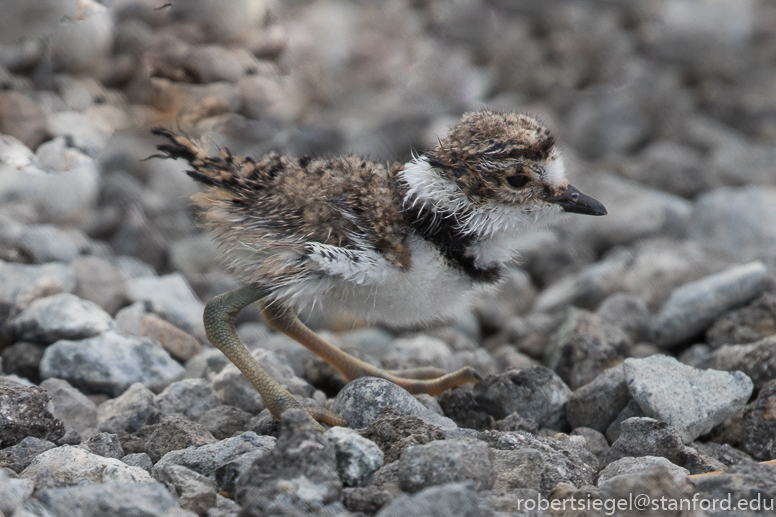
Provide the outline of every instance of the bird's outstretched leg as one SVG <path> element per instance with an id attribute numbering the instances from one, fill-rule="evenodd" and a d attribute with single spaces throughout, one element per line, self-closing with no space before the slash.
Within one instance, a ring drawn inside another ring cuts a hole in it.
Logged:
<path id="1" fill-rule="evenodd" d="M 482 379 L 473 368 L 467 367 L 452 373 L 440 375 L 441 371 L 434 368 L 421 368 L 404 371 L 388 371 L 377 368 L 346 353 L 327 342 L 302 323 L 290 308 L 263 305 L 264 314 L 269 324 L 306 347 L 333 367 L 348 381 L 365 376 L 373 376 L 388 380 L 400 386 L 412 394 L 424 393 L 434 395 L 468 382 L 478 382 Z"/>
<path id="2" fill-rule="evenodd" d="M 267 291 L 255 286 L 248 286 L 214 297 L 206 306 L 204 313 L 204 323 L 208 338 L 215 347 L 222 351 L 253 385 L 258 391 L 272 415 L 277 419 L 288 409 L 297 408 L 307 411 L 316 429 L 323 430 L 318 421 L 333 425 L 346 425 L 345 421 L 337 415 L 322 408 L 304 408 L 298 400 L 267 373 L 251 354 L 239 338 L 235 330 L 234 323 L 237 316 L 244 307 L 266 296 Z"/>

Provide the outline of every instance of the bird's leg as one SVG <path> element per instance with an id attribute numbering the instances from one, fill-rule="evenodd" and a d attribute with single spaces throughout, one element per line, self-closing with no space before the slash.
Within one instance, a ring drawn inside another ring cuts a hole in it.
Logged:
<path id="1" fill-rule="evenodd" d="M 258 391 L 272 415 L 277 419 L 288 409 L 297 408 L 307 411 L 316 429 L 324 430 L 316 420 L 333 425 L 347 425 L 340 417 L 322 408 L 304 408 L 298 400 L 269 375 L 250 353 L 236 333 L 234 323 L 237 316 L 244 307 L 262 298 L 268 293 L 264 290 L 255 286 L 247 286 L 242 288 L 216 296 L 206 304 L 204 315 L 204 323 L 207 335 L 212 344 L 226 355 L 229 360 L 236 366 Z"/>
<path id="2" fill-rule="evenodd" d="M 478 382 L 482 379 L 472 368 L 467 367 L 446 375 L 437 376 L 438 370 L 425 368 L 410 370 L 408 375 L 401 377 L 393 372 L 382 370 L 352 356 L 328 343 L 302 323 L 291 309 L 264 305 L 264 314 L 270 325 L 302 344 L 333 367 L 348 381 L 365 376 L 379 377 L 391 381 L 413 394 L 425 393 L 434 395 L 468 382 Z"/>

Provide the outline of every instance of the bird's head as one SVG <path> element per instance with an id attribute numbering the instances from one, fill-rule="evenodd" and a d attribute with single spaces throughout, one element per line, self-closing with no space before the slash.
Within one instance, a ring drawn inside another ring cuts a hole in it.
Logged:
<path id="1" fill-rule="evenodd" d="M 556 142 L 548 129 L 533 117 L 522 114 L 479 111 L 465 114 L 462 118 L 435 147 L 426 154 L 427 162 L 450 186 L 463 194 L 473 207 L 493 206 L 518 209 L 523 213 L 555 211 L 560 207 L 563 211 L 589 215 L 606 215 L 606 209 L 600 202 L 571 186 L 565 176 L 564 163 Z"/>

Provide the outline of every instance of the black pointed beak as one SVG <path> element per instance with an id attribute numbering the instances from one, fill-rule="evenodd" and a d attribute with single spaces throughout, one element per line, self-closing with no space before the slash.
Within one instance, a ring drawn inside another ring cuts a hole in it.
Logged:
<path id="1" fill-rule="evenodd" d="M 557 204 L 561 206 L 566 212 L 597 216 L 607 215 L 607 210 L 602 203 L 592 197 L 581 192 L 570 184 L 563 194 L 545 199 L 546 202 Z"/>

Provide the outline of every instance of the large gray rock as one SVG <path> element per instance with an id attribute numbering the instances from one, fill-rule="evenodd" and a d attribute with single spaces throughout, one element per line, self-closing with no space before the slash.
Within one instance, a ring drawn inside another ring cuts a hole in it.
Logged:
<path id="1" fill-rule="evenodd" d="M 113 332 L 109 332 L 95 337 L 78 341 L 61 340 L 48 347 L 41 364 L 41 375 L 45 378 L 55 377 L 64 379 L 80 389 L 117 396 L 124 392 L 131 384 L 138 382 L 154 389 L 160 389 L 182 375 L 184 371 L 183 367 L 175 361 L 156 343 L 149 340 L 123 336 Z"/>
<path id="2" fill-rule="evenodd" d="M 523 370 L 506 372 L 498 376 L 489 376 L 473 388 L 477 402 L 495 418 L 500 420 L 513 413 L 525 418 L 532 419 L 541 426 L 556 429 L 563 428 L 565 421 L 563 407 L 571 395 L 571 389 L 551 370 L 542 366 L 534 366 Z"/>
<path id="3" fill-rule="evenodd" d="M 653 335 L 656 343 L 660 346 L 669 348 L 681 343 L 704 331 L 721 315 L 729 310 L 745 304 L 762 293 L 767 275 L 767 268 L 761 262 L 753 262 L 686 284 L 674 291 L 653 322 Z"/>
<path id="4" fill-rule="evenodd" d="M 42 453 L 35 457 L 29 466 L 20 473 L 20 477 L 34 479 L 42 472 L 49 471 L 57 484 L 76 484 L 87 481 L 95 483 L 140 483 L 154 481 L 149 473 L 140 468 L 129 466 L 119 460 L 93 454 L 81 448 L 65 445 Z"/>
<path id="5" fill-rule="evenodd" d="M 410 447 L 403 451 L 399 460 L 398 480 L 400 488 L 405 492 L 414 493 L 430 486 L 443 485 L 449 483 L 472 481 L 476 490 L 487 490 L 493 486 L 494 476 L 490 450 L 486 443 L 475 439 L 460 439 L 435 441 L 427 444 Z"/>
<path id="6" fill-rule="evenodd" d="M 116 328 L 112 317 L 94 303 L 81 299 L 74 295 L 65 293 L 35 300 L 8 324 L 8 329 L 17 339 L 45 344 L 50 344 L 63 339 L 78 340 L 95 336 Z"/>
<path id="7" fill-rule="evenodd" d="M 85 236 L 74 230 L 68 231 L 62 230 L 52 225 L 44 224 L 42 225 L 31 225 L 25 228 L 13 241 L 13 245 L 26 257 L 33 263 L 61 262 L 70 264 L 81 252 L 80 241 L 86 240 Z"/>
<path id="8" fill-rule="evenodd" d="M 141 383 L 134 383 L 118 397 L 106 401 L 99 405 L 97 409 L 98 428 L 102 431 L 113 433 L 133 433 L 150 421 L 157 421 L 160 411 L 155 404 L 155 395 Z"/>
<path id="9" fill-rule="evenodd" d="M 65 426 L 66 432 L 61 442 L 73 445 L 89 439 L 97 433 L 97 409 L 94 403 L 90 399 L 74 388 L 67 381 L 52 378 L 42 382 L 41 387 L 46 390 L 50 397 L 54 407 L 53 412 L 54 417 L 62 420 Z"/>
<path id="10" fill-rule="evenodd" d="M 666 422 L 680 432 L 685 443 L 689 443 L 699 436 L 708 432 L 715 426 L 733 416 L 743 408 L 751 395 L 753 388 L 752 381 L 744 374 L 740 372 L 731 373 L 714 370 L 701 370 L 683 364 L 671 357 L 658 354 L 642 359 L 627 359 L 624 363 L 625 377 L 631 394 L 646 415 Z"/>
<path id="11" fill-rule="evenodd" d="M 374 471 L 381 467 L 384 461 L 383 451 L 372 441 L 363 437 L 352 429 L 341 427 L 332 427 L 323 434 L 334 446 L 336 457 L 337 469 L 344 486 L 364 486 L 368 484 Z"/>
<path id="12" fill-rule="evenodd" d="M 377 418 L 389 407 L 394 408 L 402 414 L 421 418 L 431 425 L 435 425 L 445 429 L 453 429 L 457 427 L 452 420 L 441 416 L 426 408 L 404 389 L 388 381 L 372 377 L 362 377 L 348 384 L 335 398 L 333 411 L 343 417 L 351 428 L 360 428 L 364 427 Z"/>
<path id="13" fill-rule="evenodd" d="M 11 382 L 0 382 L 0 449 L 17 444 L 27 437 L 31 436 L 55 442 L 65 434 L 65 427 L 61 420 L 54 417 L 49 411 L 50 398 L 44 389 L 33 386 L 24 386 Z"/>
<path id="14" fill-rule="evenodd" d="M 181 465 L 208 477 L 212 476 L 220 466 L 230 462 L 239 456 L 257 451 L 266 452 L 272 449 L 276 443 L 275 438 L 267 436 L 259 436 L 252 432 L 247 432 L 240 435 L 213 443 L 169 452 L 156 463 L 155 468 L 161 468 L 167 465 Z"/>
<path id="15" fill-rule="evenodd" d="M 167 515 L 167 511 L 179 508 L 178 504 L 173 496 L 163 484 L 151 481 L 138 483 L 126 482 L 113 482 L 105 484 L 90 484 L 45 490 L 37 498 L 52 515 L 69 515 L 83 517 L 102 517 L 109 515 L 116 517 L 146 517 Z"/>
<path id="16" fill-rule="evenodd" d="M 471 483 L 450 483 L 439 486 L 432 486 L 413 495 L 403 495 L 395 499 L 377 513 L 377 517 L 478 517 L 482 515 L 479 506 L 476 491 Z"/>

